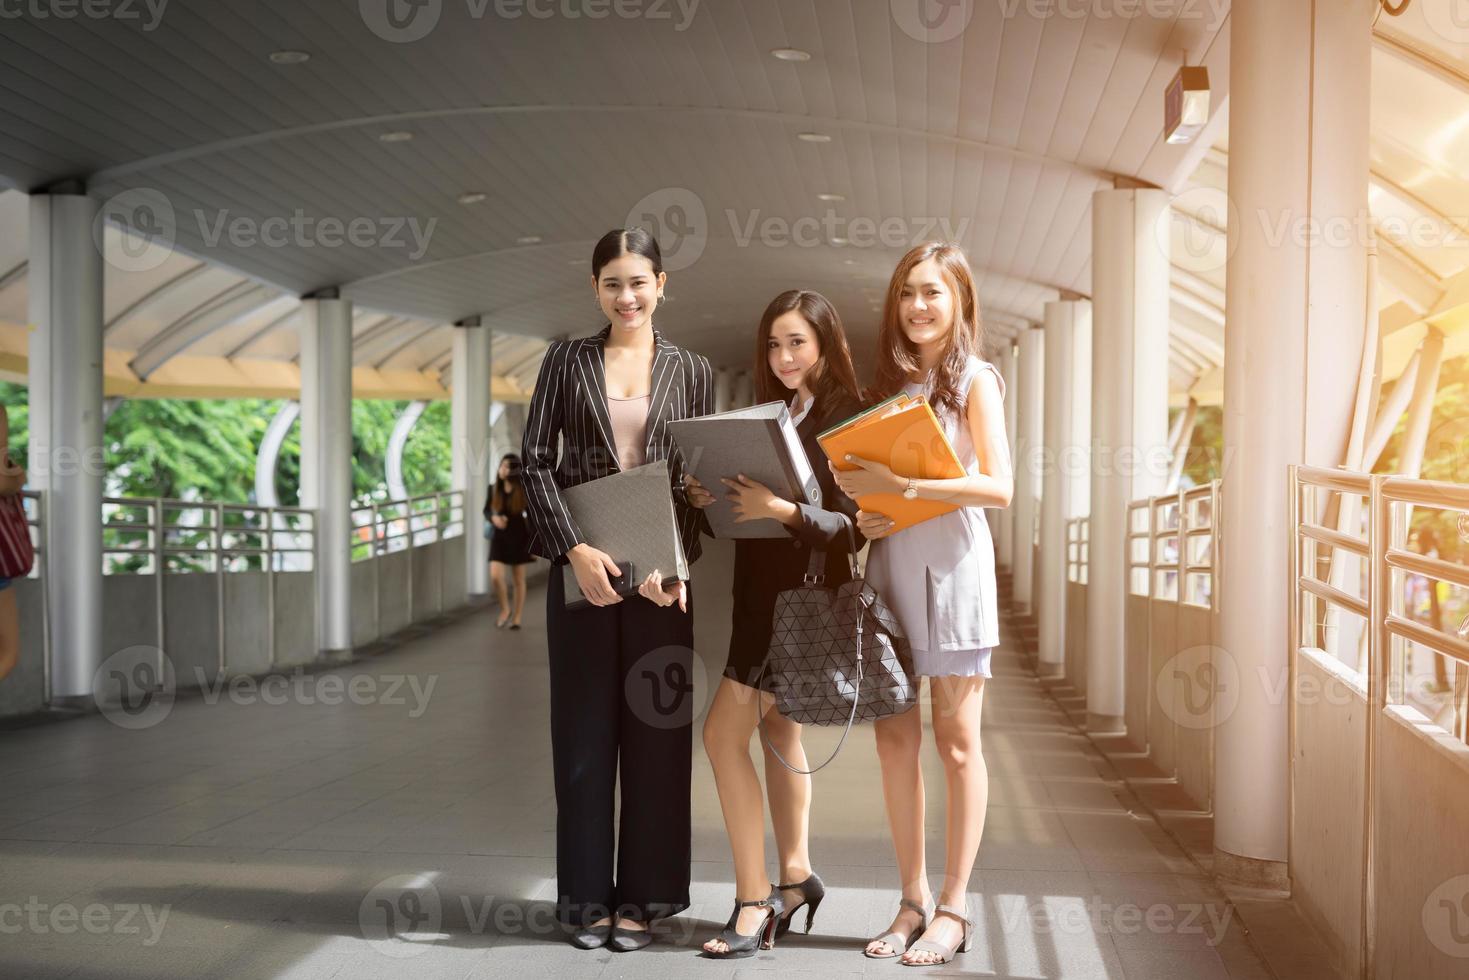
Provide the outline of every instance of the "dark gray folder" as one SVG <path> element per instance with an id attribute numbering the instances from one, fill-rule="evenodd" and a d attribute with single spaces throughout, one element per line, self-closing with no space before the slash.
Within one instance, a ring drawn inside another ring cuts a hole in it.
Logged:
<path id="1" fill-rule="evenodd" d="M 669 423 L 669 430 L 680 449 L 688 469 L 717 500 L 705 510 L 714 535 L 723 538 L 784 538 L 788 534 L 779 522 L 768 518 L 736 523 L 733 504 L 723 498 L 729 489 L 719 482 L 721 477 L 732 478 L 741 473 L 765 485 L 783 499 L 820 506 L 821 491 L 786 404 L 778 401 L 747 408 Z"/>
<path id="2" fill-rule="evenodd" d="M 609 555 L 619 566 L 631 561 L 639 581 L 658 569 L 666 582 L 690 578 L 671 492 L 671 477 L 668 461 L 661 460 L 562 490 L 562 497 L 587 543 Z M 565 600 L 568 606 L 586 602 L 570 564 L 562 567 Z"/>

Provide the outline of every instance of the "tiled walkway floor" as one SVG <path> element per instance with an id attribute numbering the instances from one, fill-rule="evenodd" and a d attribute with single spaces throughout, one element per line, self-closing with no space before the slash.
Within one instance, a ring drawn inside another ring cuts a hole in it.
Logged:
<path id="1" fill-rule="evenodd" d="M 733 881 L 713 781 L 701 749 L 694 759 L 694 903 L 648 951 L 628 955 L 574 950 L 543 928 L 554 892 L 554 804 L 550 771 L 542 596 L 534 594 L 521 632 L 498 632 L 482 613 L 289 690 L 179 701 L 160 723 L 127 731 L 99 715 L 0 734 L 0 977 L 248 978 L 725 977 L 781 974 L 784 979 L 900 974 L 899 965 L 862 958 L 859 947 L 889 922 L 897 889 L 869 730 L 858 729 L 835 764 L 815 778 L 813 861 L 831 888 L 811 936 L 795 936 L 750 960 L 712 963 L 693 952 L 728 916 Z M 950 975 L 1067 978 L 1270 978 L 1226 898 L 1146 815 L 1126 809 L 1104 763 L 1006 647 L 988 693 L 983 747 L 991 776 L 991 806 L 971 897 L 981 928 L 973 951 L 941 971 Z M 709 675 L 718 675 L 727 631 L 728 589 L 717 552 L 700 563 L 698 650 Z M 933 880 L 942 862 L 942 770 L 930 744 L 925 751 Z M 389 908 L 398 924 L 411 923 L 410 939 L 384 938 Z M 813 757 L 835 743 L 832 731 L 808 736 Z"/>

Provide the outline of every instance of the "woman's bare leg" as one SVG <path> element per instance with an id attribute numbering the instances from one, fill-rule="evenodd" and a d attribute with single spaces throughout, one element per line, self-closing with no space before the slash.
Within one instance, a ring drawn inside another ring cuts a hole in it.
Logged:
<path id="1" fill-rule="evenodd" d="M 874 725 L 885 801 L 900 879 L 902 896 L 925 906 L 930 903 L 931 895 L 926 875 L 924 830 L 925 796 L 919 761 L 922 736 L 920 708 L 916 706 L 901 714 L 880 719 Z M 910 933 L 920 927 L 920 918 L 917 913 L 905 908 L 900 911 L 887 931 Z M 867 951 L 880 955 L 891 955 L 896 952 L 884 943 L 876 941 L 868 944 Z"/>
<path id="2" fill-rule="evenodd" d="M 769 707 L 770 697 L 722 676 L 703 728 L 704 745 L 714 772 L 721 807 L 730 842 L 735 869 L 736 901 L 752 901 L 767 898 L 770 890 L 764 851 L 764 811 L 761 787 L 750 753 L 750 739 L 757 726 L 756 697 L 760 699 L 761 708 Z M 764 917 L 765 909 L 750 908 L 741 910 L 735 929 L 743 934 L 752 934 Z M 719 953 L 726 948 L 722 940 L 714 939 L 703 945 L 706 950 Z"/>
<path id="3" fill-rule="evenodd" d="M 513 624 L 520 625 L 526 597 L 526 566 L 522 564 L 513 566 L 513 577 L 515 592 L 513 619 Z"/>
<path id="4" fill-rule="evenodd" d="M 0 681 L 9 675 L 18 662 L 19 648 L 19 632 L 18 611 L 15 594 L 15 585 L 0 590 Z"/>
<path id="5" fill-rule="evenodd" d="M 793 767 L 804 770 L 810 767 L 801 742 L 802 727 L 771 709 L 766 712 L 765 722 L 767 741 L 763 741 L 765 782 L 770 801 L 770 812 L 780 860 L 780 883 L 792 884 L 804 881 L 812 872 L 809 854 L 809 817 L 811 797 L 811 776 L 790 772 L 773 753 L 772 747 Z M 796 890 L 784 890 L 782 897 L 788 910 L 801 901 L 801 893 Z"/>
<path id="6" fill-rule="evenodd" d="M 500 613 L 497 619 L 497 626 L 502 626 L 507 622 L 511 614 L 510 602 L 507 593 L 505 577 L 505 564 L 493 560 L 490 564 L 490 575 L 492 584 L 499 603 Z"/>
<path id="7" fill-rule="evenodd" d="M 987 767 L 981 751 L 981 722 L 985 677 L 950 677 L 930 678 L 934 734 L 945 769 L 947 790 L 945 875 L 938 902 L 965 910 L 968 886 L 982 838 L 987 808 L 988 788 Z M 936 916 L 924 937 L 953 946 L 962 938 L 962 924 L 949 915 Z M 906 955 L 904 960 L 920 964 L 937 962 L 933 954 L 919 952 Z"/>

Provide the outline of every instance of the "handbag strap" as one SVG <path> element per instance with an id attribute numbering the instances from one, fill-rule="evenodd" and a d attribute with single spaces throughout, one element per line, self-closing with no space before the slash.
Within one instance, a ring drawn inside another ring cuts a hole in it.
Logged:
<path id="1" fill-rule="evenodd" d="M 827 550 L 812 547 L 807 570 L 803 583 L 810 585 L 820 585 L 824 583 Z M 853 580 L 857 579 L 859 571 L 856 555 L 858 547 L 853 524 L 850 518 L 843 514 L 844 522 L 849 546 L 847 552 Z"/>
<path id="2" fill-rule="evenodd" d="M 795 774 L 808 775 L 814 774 L 827 766 L 836 758 L 852 728 L 860 701 L 863 672 L 862 648 L 864 607 L 859 604 L 857 613 L 856 644 L 857 681 L 854 691 L 851 711 L 838 744 L 828 758 L 820 765 L 808 770 L 803 770 L 790 765 L 770 741 L 766 732 L 764 717 L 766 713 L 760 709 L 760 689 L 758 685 L 765 672 L 766 665 L 762 664 L 760 672 L 755 678 L 757 691 L 755 702 L 757 713 L 757 725 L 764 745 L 786 769 Z"/>

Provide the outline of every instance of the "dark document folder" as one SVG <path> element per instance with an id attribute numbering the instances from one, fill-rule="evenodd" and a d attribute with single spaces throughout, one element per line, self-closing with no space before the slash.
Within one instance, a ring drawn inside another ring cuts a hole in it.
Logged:
<path id="1" fill-rule="evenodd" d="M 788 536 L 780 522 L 767 518 L 737 523 L 733 505 L 723 497 L 729 491 L 719 480 L 742 474 L 768 487 L 775 495 L 789 501 L 821 505 L 821 491 L 786 404 L 778 401 L 722 413 L 669 422 L 670 432 L 682 452 L 688 470 L 717 500 L 705 510 L 712 532 L 720 538 L 778 538 Z"/>
<path id="2" fill-rule="evenodd" d="M 640 579 L 658 569 L 665 582 L 688 579 L 689 575 L 670 488 L 671 477 L 668 461 L 661 460 L 562 490 L 562 496 L 587 543 L 609 555 L 623 569 L 630 562 Z M 578 584 L 571 564 L 562 566 L 566 609 L 578 609 L 589 605 Z M 635 594 L 640 581 L 634 581 L 622 594 Z"/>

